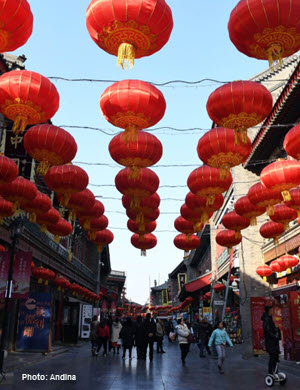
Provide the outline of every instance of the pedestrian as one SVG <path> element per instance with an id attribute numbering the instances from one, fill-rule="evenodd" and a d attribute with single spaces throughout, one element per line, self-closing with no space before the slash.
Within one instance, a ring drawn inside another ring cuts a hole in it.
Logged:
<path id="1" fill-rule="evenodd" d="M 122 324 L 120 322 L 118 318 L 116 318 L 112 325 L 111 344 L 112 342 L 113 355 L 115 355 L 116 347 L 117 349 L 117 354 L 119 354 L 119 352 L 121 345 L 119 341 L 120 337 L 120 333 L 122 328 Z"/>
<path id="2" fill-rule="evenodd" d="M 165 353 L 165 351 L 163 349 L 163 343 L 164 331 L 164 327 L 162 322 L 161 319 L 158 318 L 156 324 L 156 333 L 157 349 L 157 353 Z"/>
<path id="3" fill-rule="evenodd" d="M 95 314 L 92 319 L 91 326 L 90 336 L 92 352 L 92 356 L 95 356 L 97 351 L 97 328 L 99 324 L 98 318 Z"/>
<path id="4" fill-rule="evenodd" d="M 132 347 L 134 346 L 135 340 L 135 327 L 131 319 L 131 317 L 127 317 L 125 322 L 121 330 L 120 334 L 121 340 L 122 338 L 123 349 L 123 353 L 122 358 L 125 359 L 126 355 L 126 351 L 128 348 L 129 354 L 129 358 L 131 361 L 132 357 Z"/>
<path id="5" fill-rule="evenodd" d="M 156 332 L 156 325 L 153 319 L 151 319 L 151 314 L 147 313 L 145 321 L 143 323 L 143 334 L 144 338 L 143 349 L 143 359 L 146 360 L 147 354 L 147 350 L 149 344 L 149 358 L 151 363 L 153 359 L 153 345 L 155 340 Z"/>
<path id="6" fill-rule="evenodd" d="M 211 347 L 213 342 L 215 343 L 216 348 L 218 356 L 218 368 L 220 373 L 222 374 L 224 373 L 223 368 L 223 364 L 225 360 L 225 347 L 227 342 L 232 348 L 234 346 L 233 345 L 224 327 L 224 323 L 222 321 L 218 323 L 218 328 L 214 330 L 209 340 L 208 346 Z"/>
<path id="7" fill-rule="evenodd" d="M 173 327 L 171 319 L 167 319 L 169 320 L 167 321 L 165 327 L 165 331 L 167 335 L 168 339 L 169 342 L 173 342 L 172 341 L 169 336 L 172 331 L 173 333 Z"/>
<path id="8" fill-rule="evenodd" d="M 106 323 L 109 329 L 110 335 L 112 334 L 112 326 L 113 322 L 112 317 L 110 314 L 106 320 Z M 108 342 L 108 351 L 111 352 L 112 347 L 112 343 L 110 339 Z"/>
<path id="9" fill-rule="evenodd" d="M 208 323 L 207 318 L 202 319 L 204 320 L 199 321 L 198 326 L 198 346 L 200 350 L 200 357 L 204 358 L 205 357 L 204 352 L 204 348 L 205 348 L 208 354 L 211 355 L 211 352 L 208 346 L 208 341 L 211 334 L 211 325 Z"/>
<path id="10" fill-rule="evenodd" d="M 280 328 L 276 327 L 272 317 L 273 313 L 273 306 L 265 306 L 265 312 L 260 319 L 263 321 L 263 327 L 265 342 L 266 350 L 269 355 L 269 360 L 268 373 L 272 375 L 277 375 L 277 366 L 279 362 L 279 357 L 280 351 L 279 342 L 281 339 L 281 335 Z"/>
<path id="11" fill-rule="evenodd" d="M 188 338 L 191 333 L 190 332 L 190 331 L 185 323 L 183 318 L 177 320 L 176 332 L 178 336 L 179 345 L 181 350 L 181 358 L 183 366 L 185 364 L 185 360 L 189 351 L 190 343 L 189 345 Z"/>
<path id="12" fill-rule="evenodd" d="M 106 321 L 105 319 L 101 319 L 96 331 L 97 335 L 97 349 L 96 356 L 97 356 L 102 346 L 104 351 L 103 354 L 103 356 L 107 356 L 107 343 L 110 339 L 110 334 L 108 326 L 106 325 Z"/>
<path id="13" fill-rule="evenodd" d="M 137 320 L 135 326 L 136 326 L 135 333 L 135 345 L 137 349 L 137 359 L 142 359 L 143 357 L 144 338 L 143 327 L 142 317 L 138 315 Z"/>

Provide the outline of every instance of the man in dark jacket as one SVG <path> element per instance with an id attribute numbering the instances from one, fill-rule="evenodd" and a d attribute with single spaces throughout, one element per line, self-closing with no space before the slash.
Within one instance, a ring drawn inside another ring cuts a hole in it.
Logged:
<path id="1" fill-rule="evenodd" d="M 136 330 L 135 326 L 132 322 L 131 318 L 127 317 L 126 321 L 123 326 L 120 333 L 120 338 L 122 339 L 123 347 L 123 354 L 122 358 L 125 359 L 126 355 L 126 351 L 128 348 L 129 352 L 129 358 L 131 361 L 132 357 L 132 347 L 134 346 L 135 340 L 135 334 Z"/>
<path id="2" fill-rule="evenodd" d="M 149 346 L 149 358 L 151 362 L 153 359 L 153 345 L 155 340 L 156 330 L 156 325 L 153 319 L 151 319 L 151 314 L 147 313 L 145 321 L 143 323 L 143 335 L 144 339 L 143 354 L 143 359 L 146 360 L 148 344 Z"/>
<path id="3" fill-rule="evenodd" d="M 204 352 L 204 347 L 209 355 L 211 354 L 210 350 L 208 346 L 208 341 L 210 336 L 212 332 L 212 328 L 210 324 L 208 323 L 207 318 L 204 318 L 203 320 L 199 322 L 197 327 L 198 329 L 198 334 L 197 334 L 199 341 L 198 346 L 200 350 L 200 357 L 205 357 Z"/>
<path id="4" fill-rule="evenodd" d="M 144 340 L 143 326 L 142 317 L 138 315 L 137 320 L 135 326 L 136 326 L 135 345 L 137 349 L 137 359 L 141 359 L 143 358 Z"/>
<path id="5" fill-rule="evenodd" d="M 277 365 L 279 361 L 280 348 L 279 347 L 279 341 L 281 338 L 280 329 L 276 327 L 274 322 L 272 318 L 273 310 L 272 306 L 265 306 L 265 312 L 261 318 L 263 322 L 263 329 L 264 333 L 266 350 L 268 353 L 270 358 L 269 361 L 269 365 L 268 372 L 272 375 L 276 374 L 277 369 Z"/>

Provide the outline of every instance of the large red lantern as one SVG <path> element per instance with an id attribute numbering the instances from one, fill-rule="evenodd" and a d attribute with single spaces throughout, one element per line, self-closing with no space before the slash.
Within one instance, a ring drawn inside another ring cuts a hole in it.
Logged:
<path id="1" fill-rule="evenodd" d="M 83 226 L 85 230 L 89 230 L 90 228 L 90 221 L 97 218 L 101 217 L 104 213 L 105 209 L 104 210 L 104 206 L 100 201 L 96 200 L 95 201 L 93 205 L 93 206 L 77 213 L 77 216 L 83 220 Z"/>
<path id="2" fill-rule="evenodd" d="M 281 256 L 277 261 L 279 262 L 280 266 L 286 270 L 287 274 L 290 274 L 291 272 L 291 268 L 296 267 L 299 263 L 299 261 L 297 257 L 289 255 L 283 255 L 285 256 Z"/>
<path id="3" fill-rule="evenodd" d="M 134 220 L 139 226 L 140 231 L 143 233 L 145 232 L 145 224 L 149 223 L 154 221 L 159 217 L 160 213 L 159 209 L 152 210 L 151 212 L 142 212 L 137 209 L 127 209 L 126 212 L 126 216 L 127 214 L 128 218 Z"/>
<path id="4" fill-rule="evenodd" d="M 56 126 L 48 124 L 42 124 L 31 127 L 26 133 L 24 137 L 24 145 L 25 149 L 30 156 L 39 162 L 37 173 L 41 175 L 45 175 L 50 167 L 53 166 L 63 165 L 72 161 L 77 152 L 77 145 L 74 138 L 66 131 Z"/>
<path id="5" fill-rule="evenodd" d="M 209 166 L 220 169 L 220 173 L 222 177 L 228 174 L 229 169 L 244 162 L 251 153 L 252 148 L 250 139 L 247 136 L 245 142 L 237 142 L 236 135 L 233 129 L 219 127 L 206 132 L 200 139 L 198 143 L 197 150 L 199 158 L 203 161 L 203 163 Z"/>
<path id="6" fill-rule="evenodd" d="M 288 201 L 291 200 L 289 190 L 300 185 L 300 162 L 293 160 L 279 160 L 275 162 L 270 164 L 261 171 L 260 178 L 263 184 L 268 188 L 275 191 L 281 191 L 284 201 Z"/>
<path id="7" fill-rule="evenodd" d="M 15 162 L 11 159 L 5 156 L 0 154 L 0 185 L 5 184 L 11 182 L 17 178 L 19 170 Z"/>
<path id="8" fill-rule="evenodd" d="M 36 216 L 40 214 L 44 214 L 50 210 L 52 206 L 52 202 L 50 198 L 46 195 L 38 191 L 37 195 L 36 196 L 33 200 L 28 200 L 20 204 L 21 208 L 26 211 L 30 214 L 29 221 L 35 223 L 36 221 Z"/>
<path id="9" fill-rule="evenodd" d="M 232 177 L 230 173 L 225 177 L 221 178 L 220 169 L 208 167 L 210 166 L 203 165 L 203 166 L 192 171 L 188 178 L 188 186 L 191 192 L 199 196 L 204 196 L 207 200 L 207 205 L 213 205 L 217 195 L 220 195 L 229 189 L 232 183 Z"/>
<path id="10" fill-rule="evenodd" d="M 145 214 L 150 213 L 154 210 L 158 208 L 160 204 L 160 198 L 158 194 L 154 192 L 154 194 L 146 198 L 141 199 L 138 206 L 135 205 L 130 197 L 123 195 L 122 200 L 122 204 L 125 209 L 141 212 Z"/>
<path id="11" fill-rule="evenodd" d="M 277 244 L 278 242 L 278 237 L 283 234 L 285 230 L 283 225 L 284 224 L 271 221 L 265 223 L 261 226 L 259 231 L 262 237 L 266 239 L 274 239 L 274 243 Z"/>
<path id="12" fill-rule="evenodd" d="M 256 272 L 258 275 L 262 277 L 265 282 L 267 281 L 267 277 L 271 275 L 272 275 L 273 271 L 270 266 L 265 265 L 263 266 L 261 266 L 257 267 Z"/>
<path id="13" fill-rule="evenodd" d="M 216 236 L 216 241 L 218 245 L 229 248 L 228 249 L 228 252 L 233 247 L 241 243 L 242 239 L 242 235 L 239 233 L 234 232 L 236 231 L 230 230 L 223 230 L 219 232 L 218 232 Z"/>
<path id="14" fill-rule="evenodd" d="M 205 197 L 199 196 L 196 195 L 191 192 L 189 192 L 186 197 L 185 200 L 186 206 L 192 210 L 196 213 L 200 214 L 201 212 L 202 216 L 201 221 L 204 223 L 208 222 L 211 215 L 222 207 L 224 201 L 224 197 L 221 195 L 217 195 L 214 200 L 212 204 L 207 205 L 207 200 Z"/>
<path id="15" fill-rule="evenodd" d="M 32 33 L 33 25 L 33 16 L 31 11 L 30 6 L 27 0 L 12 0 L 6 1 L 2 0 L 0 7 L 0 21 L 1 25 L 0 40 L 0 54 L 9 51 L 13 51 L 24 45 L 28 40 Z"/>
<path id="16" fill-rule="evenodd" d="M 181 207 L 180 212 L 181 216 L 186 220 L 193 223 L 193 229 L 195 233 L 198 232 L 199 232 L 203 229 L 204 225 L 205 224 L 201 221 L 205 218 L 203 218 L 203 214 L 200 212 L 195 212 L 197 211 L 191 209 L 185 204 L 184 203 Z M 208 219 L 212 216 L 210 215 L 209 214 Z"/>
<path id="17" fill-rule="evenodd" d="M 44 214 L 38 215 L 37 214 L 36 221 L 36 222 L 39 226 L 40 224 L 41 231 L 44 232 L 47 230 L 47 226 L 55 224 L 60 220 L 60 215 L 58 211 L 54 208 L 52 207 L 49 211 Z"/>
<path id="18" fill-rule="evenodd" d="M 8 201 L 7 201 L 0 196 L 0 224 L 4 223 L 3 222 L 3 218 L 12 216 L 15 212 L 14 204 Z"/>
<path id="19" fill-rule="evenodd" d="M 250 220 L 251 219 L 242 217 L 234 211 L 231 211 L 224 215 L 222 219 L 222 223 L 225 228 L 230 230 L 234 230 L 235 231 L 237 236 L 239 235 L 240 231 L 249 227 L 250 225 Z"/>
<path id="20" fill-rule="evenodd" d="M 45 280 L 45 285 L 48 285 L 49 280 L 53 280 L 55 276 L 55 274 L 52 270 L 44 268 L 45 267 L 35 267 L 32 271 L 32 275 L 36 278 L 38 279 L 38 283 L 42 285 L 42 281 Z"/>
<path id="21" fill-rule="evenodd" d="M 162 145 L 158 138 L 151 134 L 143 131 L 139 131 L 135 139 L 128 140 L 125 134 L 121 133 L 115 136 L 111 141 L 109 145 L 109 151 L 112 158 L 118 163 L 126 167 L 130 167 L 133 176 L 138 174 L 139 168 L 151 166 L 155 164 L 161 159 L 163 150 Z"/>
<path id="22" fill-rule="evenodd" d="M 275 222 L 280 223 L 283 225 L 285 231 L 288 227 L 289 223 L 290 222 L 297 218 L 297 211 L 288 207 L 284 204 L 279 204 L 274 206 L 274 215 L 270 216 L 270 219 Z"/>
<path id="23" fill-rule="evenodd" d="M 144 234 L 142 238 L 137 234 L 133 234 L 131 238 L 131 244 L 136 248 L 141 250 L 141 254 L 142 256 L 146 256 L 146 251 L 151 249 L 155 247 L 157 244 L 157 239 L 154 234 L 149 233 L 151 234 Z"/>
<path id="24" fill-rule="evenodd" d="M 64 237 L 69 236 L 72 232 L 73 228 L 71 224 L 63 218 L 60 218 L 58 222 L 47 226 L 47 230 L 54 235 L 54 241 L 58 243 L 60 238 L 60 237 Z"/>
<path id="25" fill-rule="evenodd" d="M 290 130 L 289 131 L 286 135 L 284 141 L 283 146 L 288 155 L 292 157 L 297 160 L 300 160 L 300 124 L 298 124 Z"/>
<path id="26" fill-rule="evenodd" d="M 276 261 L 273 261 L 270 265 L 271 270 L 274 272 L 278 273 L 278 277 L 281 278 L 282 276 L 282 272 L 286 270 L 285 265 L 280 264 L 278 261 L 279 260 L 274 260 Z"/>
<path id="27" fill-rule="evenodd" d="M 61 194 L 61 198 L 60 203 L 62 206 L 67 207 L 70 198 L 72 194 L 81 192 L 86 188 L 89 182 L 89 178 L 86 172 L 81 168 L 75 165 L 68 164 L 66 165 L 54 166 L 50 168 L 44 178 L 47 186 L 52 190 L 60 194 Z"/>
<path id="28" fill-rule="evenodd" d="M 161 120 L 164 115 L 166 107 L 166 103 L 163 94 L 157 88 L 150 84 L 143 81 L 135 80 L 124 80 L 113 84 L 105 90 L 100 99 L 100 107 L 105 119 L 113 125 L 120 128 L 125 129 L 125 140 L 131 139 L 135 140 L 138 131 L 154 125 Z"/>
<path id="29" fill-rule="evenodd" d="M 97 250 L 98 252 L 102 252 L 103 247 L 110 244 L 114 239 L 114 235 L 113 234 L 110 230 L 106 229 L 105 230 L 99 231 L 96 232 L 96 236 L 92 239 L 91 237 L 91 233 L 88 234 L 89 238 L 91 242 L 97 245 Z"/>
<path id="30" fill-rule="evenodd" d="M 139 235 L 142 236 L 142 235 L 151 233 L 156 229 L 157 225 L 156 221 L 152 221 L 144 224 L 144 232 L 140 224 L 131 219 L 129 219 L 127 223 L 127 226 L 130 231 Z"/>
<path id="31" fill-rule="evenodd" d="M 179 249 L 184 250 L 184 258 L 188 257 L 190 251 L 197 248 L 200 244 L 200 239 L 197 235 L 193 235 L 189 236 L 185 234 L 180 234 L 175 237 L 174 241 L 174 245 Z"/>
<path id="32" fill-rule="evenodd" d="M 94 219 L 90 221 L 90 227 L 89 231 L 92 233 L 90 235 L 91 239 L 95 239 L 96 237 L 96 232 L 99 231 L 105 230 L 108 226 L 108 218 L 104 215 L 101 216 L 101 217 Z"/>
<path id="33" fill-rule="evenodd" d="M 176 230 L 182 233 L 188 235 L 186 236 L 191 236 L 194 232 L 194 223 L 190 221 L 187 220 L 181 216 L 177 217 L 174 223 L 174 226 Z"/>
<path id="34" fill-rule="evenodd" d="M 69 219 L 74 220 L 76 219 L 78 213 L 84 212 L 89 209 L 92 208 L 95 203 L 95 197 L 93 193 L 88 189 L 86 187 L 86 189 L 80 192 L 71 195 L 71 196 L 68 202 L 69 215 Z M 57 197 L 60 202 L 62 199 L 62 195 L 57 193 Z"/>
<path id="35" fill-rule="evenodd" d="M 20 176 L 18 176 L 15 180 L 9 183 L 0 185 L 0 193 L 3 198 L 13 203 L 15 208 L 18 208 L 22 202 L 30 201 L 34 199 L 37 195 L 38 191 L 34 183 Z"/>
<path id="36" fill-rule="evenodd" d="M 121 0 L 92 0 L 86 12 L 86 23 L 88 31 L 93 41 L 102 49 L 108 53 L 118 57 L 118 63 L 122 68 L 134 65 L 135 58 L 139 58 L 151 55 L 159 50 L 168 42 L 173 26 L 173 22 L 171 10 L 164 0 L 148 0 L 146 3 L 142 0 L 129 1 Z"/>
<path id="37" fill-rule="evenodd" d="M 250 57 L 269 61 L 270 67 L 274 61 L 280 61 L 284 58 L 290 56 L 300 50 L 299 2 L 288 0 L 240 0 L 231 13 L 228 25 L 229 35 L 232 42 L 239 51 Z"/>
<path id="38" fill-rule="evenodd" d="M 0 78 L 0 112 L 7 118 L 15 122 L 12 130 L 17 134 L 24 131 L 28 125 L 33 125 L 45 122 L 54 116 L 59 107 L 59 95 L 54 84 L 51 83 L 49 79 L 37 73 L 25 70 L 14 70 L 3 74 Z"/>
<path id="39" fill-rule="evenodd" d="M 58 291 L 62 291 L 63 292 L 65 288 L 68 288 L 71 284 L 67 279 L 61 276 L 56 276 L 54 280 L 53 278 L 53 284 L 57 286 L 58 287 Z"/>
<path id="40" fill-rule="evenodd" d="M 280 191 L 276 191 L 269 189 L 264 185 L 260 182 L 252 186 L 249 190 L 247 195 L 249 199 L 250 202 L 257 207 L 266 208 L 267 212 L 268 217 L 269 216 L 274 214 L 274 205 L 282 202 L 283 199 Z"/>
<path id="41" fill-rule="evenodd" d="M 221 283 L 216 283 L 218 284 L 215 284 L 213 288 L 215 292 L 220 293 L 225 290 L 225 285 Z"/>
<path id="42" fill-rule="evenodd" d="M 261 215 L 265 213 L 266 209 L 262 207 L 255 206 L 254 204 L 250 202 L 248 196 L 243 196 L 237 200 L 234 207 L 236 212 L 236 213 L 245 218 L 249 218 L 250 220 L 250 225 L 254 227 L 257 223 L 257 222 L 256 218 Z"/>
<path id="43" fill-rule="evenodd" d="M 297 188 L 290 190 L 291 201 L 285 201 L 286 206 L 297 211 L 298 217 L 300 217 L 300 189 L 298 188 Z"/>

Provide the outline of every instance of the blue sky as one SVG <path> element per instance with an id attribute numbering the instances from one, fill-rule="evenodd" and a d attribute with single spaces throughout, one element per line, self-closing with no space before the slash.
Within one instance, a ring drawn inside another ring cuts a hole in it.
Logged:
<path id="1" fill-rule="evenodd" d="M 159 83 L 174 80 L 194 81 L 206 78 L 227 81 L 249 78 L 265 69 L 269 65 L 265 62 L 251 59 L 238 52 L 229 40 L 227 25 L 230 13 L 238 0 L 167 0 L 172 10 L 174 22 L 174 28 L 169 42 L 161 51 L 149 57 L 137 60 L 133 69 L 126 72 L 116 66 L 116 58 L 99 49 L 90 38 L 85 25 L 85 13 L 90 0 L 29 0 L 34 17 L 34 28 L 33 33 L 27 44 L 15 52 L 16 55 L 25 54 L 27 58 L 26 69 L 41 73 L 45 76 L 59 76 L 69 78 L 81 78 L 108 80 L 137 79 Z M 160 208 L 162 213 L 178 212 L 174 214 L 162 214 L 158 220 L 158 231 L 171 231 L 157 233 L 158 246 L 147 253 L 147 257 L 141 257 L 139 251 L 130 245 L 131 232 L 116 228 L 126 228 L 127 218 L 120 201 L 121 195 L 114 187 L 99 187 L 89 186 L 96 196 L 119 198 L 115 200 L 103 200 L 110 227 L 116 238 L 110 246 L 112 269 L 127 271 L 127 297 L 143 304 L 149 295 L 149 280 L 160 279 L 161 283 L 165 281 L 168 275 L 182 259 L 183 253 L 174 247 L 173 240 L 176 234 L 174 227 L 174 220 L 179 214 L 179 210 L 188 191 L 187 187 L 183 188 L 161 188 L 158 192 L 161 198 L 175 198 L 183 201 L 162 201 Z M 100 95 L 111 83 L 72 82 L 54 81 L 60 95 L 60 107 L 53 120 L 54 125 L 87 126 L 105 129 L 109 134 L 120 131 L 104 120 L 100 112 L 99 103 Z M 166 114 L 157 127 L 165 126 L 183 129 L 199 127 L 209 130 L 211 123 L 205 109 L 208 96 L 219 84 L 210 81 L 196 86 L 177 84 L 160 88 L 165 97 L 167 104 Z M 115 176 L 122 167 L 116 167 L 108 152 L 108 145 L 112 137 L 99 132 L 83 129 L 67 129 L 76 139 L 78 146 L 78 152 L 74 162 L 99 163 L 110 164 L 114 167 L 81 165 L 88 172 L 91 184 L 102 185 L 108 184 L 113 185 Z M 197 143 L 204 131 L 182 131 L 158 130 L 153 133 L 162 141 L 164 153 L 159 165 L 168 165 L 201 164 L 196 151 Z M 159 176 L 161 185 L 186 185 L 187 178 L 193 167 L 159 167 L 154 169 Z"/>

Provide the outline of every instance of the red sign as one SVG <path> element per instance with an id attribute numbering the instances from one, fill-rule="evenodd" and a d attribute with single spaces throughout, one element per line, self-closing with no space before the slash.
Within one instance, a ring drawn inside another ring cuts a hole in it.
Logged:
<path id="1" fill-rule="evenodd" d="M 294 338 L 294 344 L 295 360 L 300 360 L 300 295 L 296 292 L 290 292 L 291 314 L 292 312 L 292 323 Z"/>
<path id="2" fill-rule="evenodd" d="M 31 252 L 19 252 L 15 254 L 14 266 L 12 286 L 12 292 L 11 297 L 16 299 L 20 298 L 27 299 L 29 294 L 29 290 L 31 270 L 32 254 Z"/>
<path id="3" fill-rule="evenodd" d="M 271 303 L 264 297 L 250 297 L 251 307 L 251 318 L 252 328 L 253 350 L 253 354 L 263 354 L 265 350 L 265 343 L 263 329 L 263 323 L 261 319 L 262 315 L 265 311 L 265 306 Z"/>
<path id="4" fill-rule="evenodd" d="M 8 252 L 0 252 L 0 299 L 3 298 L 5 298 L 6 292 L 7 283 L 9 270 L 10 262 L 10 253 Z"/>
<path id="5" fill-rule="evenodd" d="M 282 318 L 282 331 L 284 350 L 284 359 L 287 360 L 294 360 L 294 359 L 293 336 L 291 318 L 290 305 L 289 303 L 286 303 L 282 304 L 281 314 Z"/>

